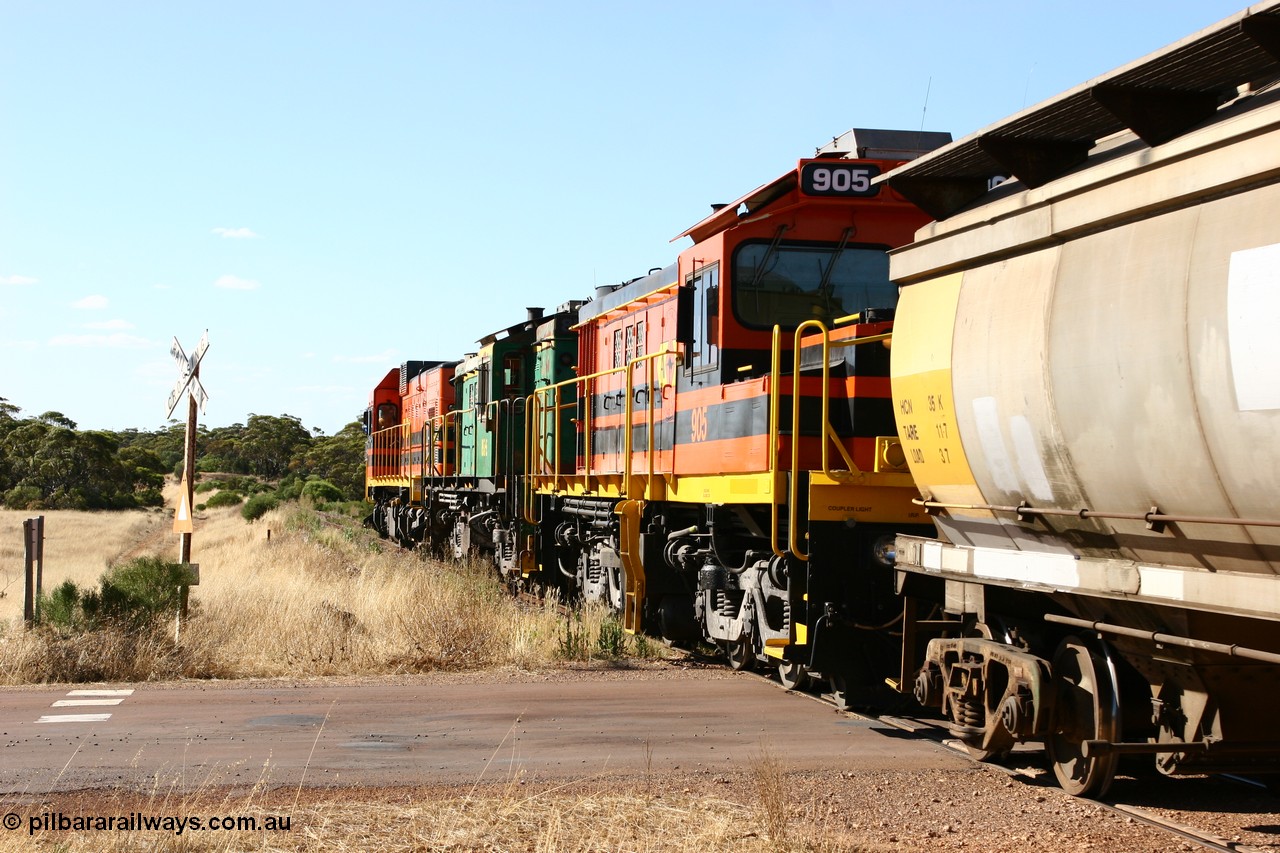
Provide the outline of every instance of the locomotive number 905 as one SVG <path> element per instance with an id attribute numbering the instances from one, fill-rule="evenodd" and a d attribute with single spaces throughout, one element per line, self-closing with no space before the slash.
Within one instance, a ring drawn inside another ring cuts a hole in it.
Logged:
<path id="1" fill-rule="evenodd" d="M 802 168 L 801 177 L 802 193 L 813 196 L 869 197 L 878 194 L 879 187 L 872 187 L 872 179 L 880 174 L 880 168 L 866 164 L 855 164 L 809 163 Z"/>

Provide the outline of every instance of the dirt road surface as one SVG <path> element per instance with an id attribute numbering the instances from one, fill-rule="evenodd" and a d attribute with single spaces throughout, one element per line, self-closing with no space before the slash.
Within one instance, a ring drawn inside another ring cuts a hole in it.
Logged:
<path id="1" fill-rule="evenodd" d="M 500 781 L 519 775 L 530 782 L 577 779 L 602 774 L 743 767 L 766 752 L 785 757 L 789 769 L 942 769 L 962 767 L 966 760 L 879 723 L 843 714 L 804 695 L 785 692 L 764 681 L 709 670 L 668 668 L 650 670 L 423 677 L 350 681 L 102 685 L 100 696 L 63 687 L 0 690 L 0 793 L 16 794 L 155 784 L 255 784 L 265 776 L 274 784 L 386 786 Z M 798 730 L 805 736 L 783 742 L 783 732 Z"/>
<path id="2" fill-rule="evenodd" d="M 406 849 L 685 849 L 686 832 L 707 850 L 782 849 L 758 810 L 780 800 L 752 785 L 763 762 L 785 769 L 782 818 L 820 849 L 901 850 L 1190 851 L 1201 845 L 1058 791 L 1035 753 L 1012 776 L 888 725 L 849 714 L 761 679 L 693 663 L 529 673 L 440 674 L 392 678 L 100 685 L 0 688 L 0 806 L 20 825 L 51 812 L 97 814 L 180 807 L 184 815 L 227 806 L 223 791 L 250 790 L 257 806 L 296 815 L 306 834 L 276 838 L 282 851 L 353 842 L 338 823 L 365 820 L 378 844 L 394 835 Z M 1211 779 L 1178 782 L 1126 777 L 1115 786 L 1119 798 L 1223 837 L 1232 851 L 1280 851 L 1280 815 L 1265 792 L 1228 787 Z M 501 804 L 476 818 L 472 793 L 480 788 L 509 792 L 513 784 L 529 794 L 516 810 Z M 549 828 L 601 803 L 607 792 L 624 804 L 605 821 L 565 822 L 562 836 L 548 841 Z M 78 851 L 115 835 L 41 833 L 52 849 L 72 838 Z M 31 837 L 24 830 L 0 836 L 0 851 L 16 850 Z M 669 812 L 694 823 L 666 826 L 658 818 Z M 439 847 L 438 838 L 462 832 L 462 841 Z M 508 826 L 515 815 L 540 827 Z M 725 825 L 723 838 L 707 828 Z"/>

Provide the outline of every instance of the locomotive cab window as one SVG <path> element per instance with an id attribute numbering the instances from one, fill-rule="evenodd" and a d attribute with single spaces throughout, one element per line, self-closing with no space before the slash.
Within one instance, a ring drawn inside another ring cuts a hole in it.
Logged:
<path id="1" fill-rule="evenodd" d="M 692 291 L 692 343 L 690 347 L 688 363 L 693 372 L 704 372 L 719 366 L 719 264 L 712 264 L 700 268 L 686 277 L 685 282 Z"/>
<path id="2" fill-rule="evenodd" d="M 889 260 L 886 247 L 853 244 L 752 241 L 739 246 L 733 256 L 733 309 L 738 319 L 749 328 L 770 329 L 776 324 L 792 330 L 806 320 L 819 320 L 830 325 L 834 319 L 878 308 L 895 308 L 898 295 L 897 286 L 889 280 Z"/>
<path id="3" fill-rule="evenodd" d="M 377 408 L 376 430 L 382 430 L 399 424 L 399 411 L 396 405 L 389 403 L 382 403 Z"/>
<path id="4" fill-rule="evenodd" d="M 520 397 L 523 386 L 523 361 L 520 353 L 509 353 L 503 357 L 503 398 Z"/>

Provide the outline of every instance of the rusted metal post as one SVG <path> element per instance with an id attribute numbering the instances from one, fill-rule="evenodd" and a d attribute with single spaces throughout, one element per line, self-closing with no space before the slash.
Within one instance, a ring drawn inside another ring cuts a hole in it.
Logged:
<path id="1" fill-rule="evenodd" d="M 44 517 L 38 516 L 24 520 L 23 525 L 24 547 L 24 608 L 23 612 L 24 624 L 29 627 L 39 620 L 39 599 L 42 592 Z"/>
<path id="2" fill-rule="evenodd" d="M 33 524 L 31 518 L 23 521 L 24 553 L 24 597 L 23 616 L 24 626 L 30 628 L 34 622 L 34 554 L 31 545 Z"/>
<path id="3" fill-rule="evenodd" d="M 40 617 L 40 600 L 43 594 L 43 555 L 44 533 L 44 516 L 38 516 L 32 519 L 32 547 L 34 552 L 35 566 L 35 584 L 34 615 L 37 622 Z"/>
<path id="4" fill-rule="evenodd" d="M 185 504 L 190 512 L 194 513 L 194 489 L 197 419 L 197 402 L 195 394 L 189 395 L 188 416 L 185 435 L 183 488 L 185 488 Z M 179 639 L 181 626 L 188 616 L 189 586 L 184 585 L 180 588 L 179 605 L 175 623 L 175 641 Z M 180 534 L 180 545 L 179 562 L 185 566 L 191 563 L 193 531 L 187 530 Z M 198 382 L 199 374 L 198 363 L 192 373 L 193 379 Z"/>
<path id="5" fill-rule="evenodd" d="M 183 482 L 184 492 L 180 497 L 180 504 L 174 520 L 174 531 L 180 534 L 180 564 L 190 566 L 193 527 L 192 520 L 195 468 L 195 448 L 197 425 L 197 408 L 203 409 L 207 396 L 199 380 L 200 361 L 209 346 L 207 329 L 192 354 L 188 357 L 177 338 L 174 338 L 170 353 L 180 370 L 180 376 L 168 399 L 167 411 L 170 418 L 182 393 L 188 392 L 189 405 L 185 436 L 184 471 Z M 175 640 L 178 640 L 182 621 L 187 617 L 189 586 L 184 583 L 180 588 L 180 598 L 175 627 Z"/>

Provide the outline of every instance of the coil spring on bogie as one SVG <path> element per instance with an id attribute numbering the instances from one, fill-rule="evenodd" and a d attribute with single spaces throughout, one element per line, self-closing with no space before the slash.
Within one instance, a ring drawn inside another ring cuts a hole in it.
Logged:
<path id="1" fill-rule="evenodd" d="M 716 593 L 717 597 L 717 607 L 720 615 L 726 618 L 732 618 L 736 617 L 740 609 L 743 594 L 739 591 L 731 591 L 721 590 Z"/>
<path id="2" fill-rule="evenodd" d="M 957 722 L 962 725 L 974 728 L 984 728 L 985 715 L 982 703 L 974 699 L 964 699 L 957 702 L 956 709 Z"/>

